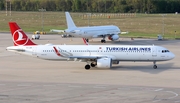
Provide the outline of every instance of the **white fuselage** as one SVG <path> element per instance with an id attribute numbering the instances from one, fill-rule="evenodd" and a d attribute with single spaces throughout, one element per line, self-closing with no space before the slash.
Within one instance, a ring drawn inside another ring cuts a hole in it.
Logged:
<path id="1" fill-rule="evenodd" d="M 38 45 L 32 42 L 28 37 L 17 24 L 16 22 L 9 22 L 9 24 L 14 44 L 14 46 L 7 47 L 6 50 L 15 52 L 32 56 L 48 60 L 72 60 L 77 61 L 87 62 L 87 66 L 86 64 L 85 67 L 86 70 L 90 69 L 90 67 L 105 68 L 111 68 L 113 63 L 114 64 L 119 64 L 119 61 L 152 61 L 154 65 L 153 68 L 156 69 L 157 67 L 156 62 L 159 61 L 164 61 L 172 59 L 176 56 L 164 47 L 149 45 L 145 46 L 141 45 L 87 45 L 89 43 L 86 43 L 88 39 L 87 38 L 83 38 L 83 42 L 84 41 L 86 45 L 55 45 L 50 44 L 42 45 Z M 108 36 L 108 39 L 112 40 L 116 40 L 120 39 L 118 34 L 120 30 L 115 26 L 105 26 L 85 27 L 77 28 L 72 20 L 68 14 L 68 12 L 66 12 L 66 16 L 69 21 L 67 21 L 68 26 L 68 30 L 66 31 L 73 33 L 81 33 L 88 34 L 87 36 L 95 37 L 94 34 L 98 37 L 102 37 L 104 38 L 100 41 L 105 44 L 105 37 Z"/>
<path id="2" fill-rule="evenodd" d="M 88 39 L 101 37 L 102 38 L 103 36 L 114 35 L 112 34 L 117 35 L 121 32 L 120 29 L 116 26 L 112 25 L 108 25 L 106 26 L 98 26 L 82 27 L 77 27 L 69 29 L 66 29 L 65 32 L 75 37 L 79 37 L 86 38 Z"/>
<path id="3" fill-rule="evenodd" d="M 53 60 L 66 60 L 71 57 L 76 58 L 83 57 L 81 58 L 97 57 L 102 58 L 107 57 L 105 58 L 110 58 L 115 61 L 164 61 L 169 60 L 174 58 L 174 54 L 168 51 L 166 48 L 158 46 L 148 45 L 150 46 L 132 45 L 119 45 L 121 46 L 115 45 L 71 45 L 37 45 L 33 46 L 15 46 L 7 47 L 7 50 L 29 55 L 44 59 Z M 53 48 L 55 46 L 62 56 L 58 56 Z"/>

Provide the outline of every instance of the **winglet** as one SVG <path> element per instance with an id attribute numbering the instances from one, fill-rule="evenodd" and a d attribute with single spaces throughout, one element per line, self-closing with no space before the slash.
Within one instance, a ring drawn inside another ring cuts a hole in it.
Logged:
<path id="1" fill-rule="evenodd" d="M 67 25 L 68 29 L 72 28 L 76 28 L 76 26 L 69 13 L 70 12 L 65 12 Z"/>
<path id="2" fill-rule="evenodd" d="M 58 56 L 62 56 L 61 55 L 56 48 L 56 47 L 53 46 L 53 47 L 55 51 Z"/>
<path id="3" fill-rule="evenodd" d="M 85 45 L 89 45 L 89 44 L 86 40 L 85 38 L 82 38 Z"/>
<path id="4" fill-rule="evenodd" d="M 11 30 L 12 37 L 14 44 L 14 46 L 23 45 L 25 46 L 30 45 L 36 45 L 36 44 L 32 42 L 24 32 L 17 24 L 16 22 L 9 22 L 10 32 Z"/>

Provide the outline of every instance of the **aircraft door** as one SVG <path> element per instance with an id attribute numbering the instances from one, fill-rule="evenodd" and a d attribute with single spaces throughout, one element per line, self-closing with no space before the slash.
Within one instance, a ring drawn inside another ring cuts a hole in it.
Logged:
<path id="1" fill-rule="evenodd" d="M 152 47 L 152 58 L 156 58 L 157 56 L 157 51 L 156 47 Z"/>
<path id="2" fill-rule="evenodd" d="M 37 56 L 37 47 L 33 46 L 35 47 L 32 47 L 32 54 L 33 56 Z"/>

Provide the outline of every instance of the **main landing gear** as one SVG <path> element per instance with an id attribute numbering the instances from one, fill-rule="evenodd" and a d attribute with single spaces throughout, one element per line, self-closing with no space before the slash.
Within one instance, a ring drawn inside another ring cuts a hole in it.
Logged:
<path id="1" fill-rule="evenodd" d="M 90 64 L 85 65 L 85 69 L 88 70 L 91 68 L 89 67 L 94 67 L 98 64 L 94 63 L 92 63 L 89 65 Z"/>
<path id="2" fill-rule="evenodd" d="M 102 43 L 106 43 L 106 40 L 102 39 L 101 42 Z"/>
<path id="3" fill-rule="evenodd" d="M 91 67 L 94 67 L 98 64 L 91 63 Z"/>
<path id="4" fill-rule="evenodd" d="M 104 38 L 101 40 L 101 43 L 106 43 L 105 37 L 107 37 L 103 35 L 102 37 Z"/>
<path id="5" fill-rule="evenodd" d="M 154 61 L 153 64 L 154 64 L 153 67 L 155 69 L 157 69 L 156 61 Z"/>
<path id="6" fill-rule="evenodd" d="M 86 66 L 85 64 L 85 69 L 88 70 L 90 69 L 90 65 L 88 63 Z"/>
<path id="7" fill-rule="evenodd" d="M 89 42 L 89 39 L 84 39 L 88 42 Z"/>

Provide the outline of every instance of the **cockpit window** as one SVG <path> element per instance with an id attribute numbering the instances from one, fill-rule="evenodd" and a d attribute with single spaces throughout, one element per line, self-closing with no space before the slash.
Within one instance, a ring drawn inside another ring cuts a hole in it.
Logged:
<path id="1" fill-rule="evenodd" d="M 171 52 L 168 50 L 162 50 L 162 53 Z"/>

